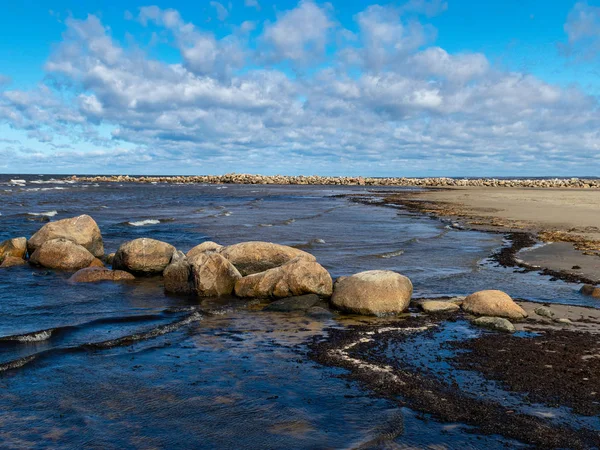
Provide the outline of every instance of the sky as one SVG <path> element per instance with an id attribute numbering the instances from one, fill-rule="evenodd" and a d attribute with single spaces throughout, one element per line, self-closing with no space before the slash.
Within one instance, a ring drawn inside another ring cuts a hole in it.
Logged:
<path id="1" fill-rule="evenodd" d="M 246 0 L 145 2 L 141 0 L 102 1 L 96 0 L 15 0 L 4 5 L 0 21 L 0 173 L 105 174 L 213 174 L 236 173 L 374 176 L 600 176 L 600 2 L 548 0 L 416 0 L 381 2 L 354 0 Z"/>

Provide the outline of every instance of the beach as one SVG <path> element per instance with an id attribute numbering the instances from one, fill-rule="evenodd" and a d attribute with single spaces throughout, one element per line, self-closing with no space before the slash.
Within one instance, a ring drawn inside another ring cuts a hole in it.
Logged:
<path id="1" fill-rule="evenodd" d="M 498 233 L 529 233 L 545 245 L 519 252 L 517 259 L 526 265 L 579 276 L 595 281 L 600 277 L 600 191 L 588 189 L 539 188 L 454 187 L 442 189 L 434 188 L 379 196 L 385 204 L 404 206 L 410 210 L 445 218 L 461 227 Z"/>

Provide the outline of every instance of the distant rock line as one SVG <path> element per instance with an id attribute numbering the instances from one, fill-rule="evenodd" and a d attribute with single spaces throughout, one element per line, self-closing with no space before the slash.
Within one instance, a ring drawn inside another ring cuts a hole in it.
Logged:
<path id="1" fill-rule="evenodd" d="M 500 187 L 535 188 L 565 188 L 600 189 L 600 179 L 566 178 L 542 179 L 520 179 L 472 178 L 417 178 L 395 177 L 386 178 L 364 177 L 291 176 L 274 175 L 270 176 L 231 173 L 222 175 L 180 176 L 130 176 L 126 175 L 81 177 L 73 176 L 67 180 L 71 181 L 88 182 L 117 182 L 195 184 L 252 184 L 275 185 L 337 185 L 360 186 L 388 186 L 411 187 Z"/>

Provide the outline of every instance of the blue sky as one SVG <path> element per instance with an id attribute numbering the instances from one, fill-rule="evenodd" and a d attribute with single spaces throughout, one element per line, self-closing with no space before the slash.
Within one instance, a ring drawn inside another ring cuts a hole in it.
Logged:
<path id="1" fill-rule="evenodd" d="M 413 0 L 393 2 L 351 1 L 235 0 L 155 3 L 126 0 L 115 2 L 61 0 L 9 2 L 0 20 L 0 171 L 7 173 L 76 173 L 199 174 L 237 172 L 259 173 L 400 176 L 597 175 L 600 167 L 599 57 L 600 47 L 600 2 L 530 0 L 486 2 L 459 0 Z"/>

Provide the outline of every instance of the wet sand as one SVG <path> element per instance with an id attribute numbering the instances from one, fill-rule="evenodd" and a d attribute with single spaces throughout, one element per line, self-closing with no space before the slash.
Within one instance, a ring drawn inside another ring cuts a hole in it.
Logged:
<path id="1" fill-rule="evenodd" d="M 412 210 L 450 219 L 455 225 L 473 229 L 497 232 L 525 232 L 550 245 L 519 252 L 516 256 L 520 262 L 533 267 L 545 268 L 555 271 L 561 271 L 600 283 L 600 192 L 588 189 L 533 189 L 507 188 L 503 189 L 470 187 L 459 188 L 431 189 L 415 192 L 405 192 L 382 196 L 384 203 L 403 206 Z"/>

